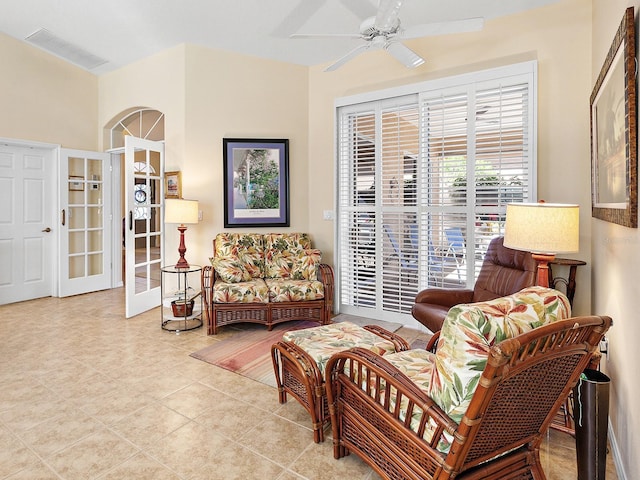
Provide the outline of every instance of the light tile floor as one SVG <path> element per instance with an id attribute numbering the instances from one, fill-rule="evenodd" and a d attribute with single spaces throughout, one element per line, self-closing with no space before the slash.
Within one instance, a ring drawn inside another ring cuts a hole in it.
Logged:
<path id="1" fill-rule="evenodd" d="M 125 320 L 123 288 L 63 299 L 51 298 L 0 306 L 0 479 L 139 479 L 266 479 L 376 479 L 380 478 L 355 455 L 334 461 L 330 441 L 314 445 L 306 411 L 294 401 L 279 406 L 275 389 L 190 357 L 191 353 L 225 337 L 223 332 L 215 337 L 207 337 L 205 328 L 177 335 L 161 329 L 158 309 Z M 571 436 L 552 431 L 543 449 L 543 460 L 549 480 L 575 479 L 575 453 Z M 398 333 L 411 341 L 420 333 L 403 327 Z M 615 469 L 609 465 L 608 478 L 616 480 Z"/>

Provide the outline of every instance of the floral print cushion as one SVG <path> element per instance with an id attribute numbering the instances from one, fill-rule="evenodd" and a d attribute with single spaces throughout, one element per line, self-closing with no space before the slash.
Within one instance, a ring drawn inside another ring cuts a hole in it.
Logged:
<path id="1" fill-rule="evenodd" d="M 321 250 L 312 249 L 309 235 L 305 233 L 287 233 L 257 234 L 223 232 L 216 236 L 214 242 L 214 255 L 210 260 L 218 279 L 214 286 L 213 301 L 221 303 L 256 303 L 306 301 L 324 299 L 324 288 L 322 282 L 318 281 L 318 270 L 321 260 Z"/>
<path id="2" fill-rule="evenodd" d="M 429 396 L 454 420 L 459 423 L 469 404 L 487 361 L 489 349 L 495 344 L 544 324 L 570 317 L 571 313 L 569 302 L 565 295 L 556 290 L 540 287 L 528 287 L 515 294 L 489 301 L 455 306 L 450 309 L 443 324 L 435 355 L 435 366 L 430 386 Z"/>
<path id="3" fill-rule="evenodd" d="M 292 266 L 291 275 L 292 278 L 298 280 L 317 280 L 317 276 L 318 266 L 321 262 L 321 251 L 317 249 L 304 249 L 296 252 Z"/>
<path id="4" fill-rule="evenodd" d="M 431 382 L 435 365 L 435 354 L 425 350 L 419 349 L 414 349 L 385 355 L 386 360 L 403 373 L 419 387 L 425 394 L 429 395 Z M 451 447 L 452 437 L 448 434 L 444 434 L 438 443 L 437 449 L 443 453 L 447 453 Z M 437 425 L 431 420 L 427 424 L 423 435 L 423 439 L 428 442 L 432 440 Z M 417 410 L 411 420 L 410 427 L 416 434 L 419 430 L 422 413 L 416 406 Z M 394 411 L 396 404 L 396 390 L 391 388 L 391 396 L 389 403 L 389 410 Z M 400 414 L 401 421 L 406 419 L 407 405 L 400 405 Z M 403 403 L 408 403 L 408 399 L 404 398 Z"/>
<path id="5" fill-rule="evenodd" d="M 262 278 L 264 275 L 264 258 L 263 254 L 264 250 L 263 235 L 259 234 L 235 233 L 230 233 L 224 232 L 217 235 L 214 241 L 214 258 L 221 258 L 238 260 L 249 274 L 251 279 Z"/>
<path id="6" fill-rule="evenodd" d="M 282 252 L 271 250 L 266 252 L 265 257 L 265 278 L 277 278 L 281 279 L 290 278 L 292 275 L 293 265 L 296 258 L 289 252 Z"/>
<path id="7" fill-rule="evenodd" d="M 228 283 L 246 282 L 252 279 L 251 275 L 245 268 L 244 263 L 232 257 L 212 257 L 210 260 L 213 267 L 221 280 Z"/>
<path id="8" fill-rule="evenodd" d="M 419 349 L 411 349 L 386 356 L 385 359 L 391 363 L 399 370 L 412 380 L 421 390 L 428 394 L 430 390 L 430 385 L 434 364 L 434 354 L 425 350 Z"/>
<path id="9" fill-rule="evenodd" d="M 294 264 L 297 264 L 297 259 L 300 255 L 300 252 L 305 251 L 311 248 L 311 242 L 307 233 L 287 233 L 285 234 L 270 234 L 264 235 L 264 253 L 265 263 L 264 276 L 267 278 L 291 278 L 293 275 Z"/>
<path id="10" fill-rule="evenodd" d="M 280 302 L 301 301 L 316 300 L 324 298 L 324 287 L 321 281 L 298 280 L 287 278 L 283 279 L 277 278 L 266 278 L 265 281 L 268 288 L 269 302 Z"/>
<path id="11" fill-rule="evenodd" d="M 269 294 L 267 286 L 263 279 L 253 279 L 245 282 L 238 282 L 230 283 L 219 280 L 215 281 L 213 288 L 213 297 L 212 299 L 214 303 L 269 303 Z"/>
<path id="12" fill-rule="evenodd" d="M 311 248 L 311 243 L 309 235 L 306 233 L 279 233 L 275 234 L 264 234 L 264 247 L 265 251 L 273 251 L 284 252 L 296 250 L 302 250 Z"/>
<path id="13" fill-rule="evenodd" d="M 286 332 L 283 335 L 283 341 L 295 343 L 312 357 L 323 374 L 328 360 L 333 354 L 347 350 L 354 347 L 360 347 L 369 349 L 379 355 L 383 355 L 395 352 L 395 346 L 392 342 L 376 335 L 361 327 L 350 322 L 342 322 L 333 324 Z"/>

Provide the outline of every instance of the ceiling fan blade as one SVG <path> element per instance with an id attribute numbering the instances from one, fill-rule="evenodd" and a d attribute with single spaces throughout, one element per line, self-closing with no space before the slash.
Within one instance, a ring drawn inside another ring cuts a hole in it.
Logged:
<path id="1" fill-rule="evenodd" d="M 423 64 L 425 60 L 405 45 L 399 42 L 390 42 L 385 45 L 384 49 L 388 51 L 391 55 L 408 68 L 414 68 Z"/>
<path id="2" fill-rule="evenodd" d="M 287 37 L 292 33 L 298 31 L 305 23 L 308 20 L 326 3 L 326 0 L 300 0 L 298 4 L 280 23 L 272 33 L 273 36 L 278 37 Z"/>
<path id="3" fill-rule="evenodd" d="M 398 14 L 404 0 L 380 0 L 379 6 L 374 25 L 376 29 L 383 32 L 387 32 L 393 30 L 398 24 Z"/>
<path id="4" fill-rule="evenodd" d="M 358 55 L 364 52 L 370 48 L 370 43 L 365 44 L 361 45 L 352 50 L 332 64 L 324 70 L 326 72 L 333 71 L 337 69 Z"/>
<path id="5" fill-rule="evenodd" d="M 363 19 L 375 16 L 377 11 L 373 5 L 367 0 L 341 0 L 341 3 L 359 19 Z"/>
<path id="6" fill-rule="evenodd" d="M 298 38 L 302 39 L 309 38 L 348 38 L 357 39 L 362 38 L 362 34 L 346 34 L 338 33 L 334 34 L 330 33 L 327 34 L 323 33 L 319 33 L 315 34 L 311 33 L 298 33 L 289 35 L 289 38 Z"/>
<path id="7" fill-rule="evenodd" d="M 443 22 L 439 22 L 413 26 L 403 29 L 401 37 L 405 39 L 418 38 L 422 37 L 448 34 L 469 32 L 482 30 L 485 20 L 481 17 L 473 18 Z"/>

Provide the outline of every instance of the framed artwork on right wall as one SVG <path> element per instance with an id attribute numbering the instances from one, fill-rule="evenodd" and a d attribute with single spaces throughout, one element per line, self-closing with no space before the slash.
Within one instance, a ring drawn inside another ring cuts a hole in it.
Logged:
<path id="1" fill-rule="evenodd" d="M 637 122 L 636 99 L 636 61 L 634 9 L 630 6 L 626 11 L 603 65 L 590 98 L 592 189 L 592 216 L 610 222 L 633 228 L 638 227 L 637 192 Z"/>

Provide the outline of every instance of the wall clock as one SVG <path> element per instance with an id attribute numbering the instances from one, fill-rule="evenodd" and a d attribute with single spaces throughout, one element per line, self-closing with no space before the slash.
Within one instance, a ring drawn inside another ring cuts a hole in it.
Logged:
<path id="1" fill-rule="evenodd" d="M 134 188 L 134 199 L 137 204 L 143 204 L 147 202 L 147 188 L 148 188 L 146 184 L 136 184 Z"/>
<path id="2" fill-rule="evenodd" d="M 149 186 L 146 184 L 134 184 L 134 202 L 136 206 L 134 208 L 134 218 L 137 220 L 144 220 L 150 218 L 150 208 L 143 206 L 144 205 L 148 205 L 150 200 L 149 191 Z"/>

